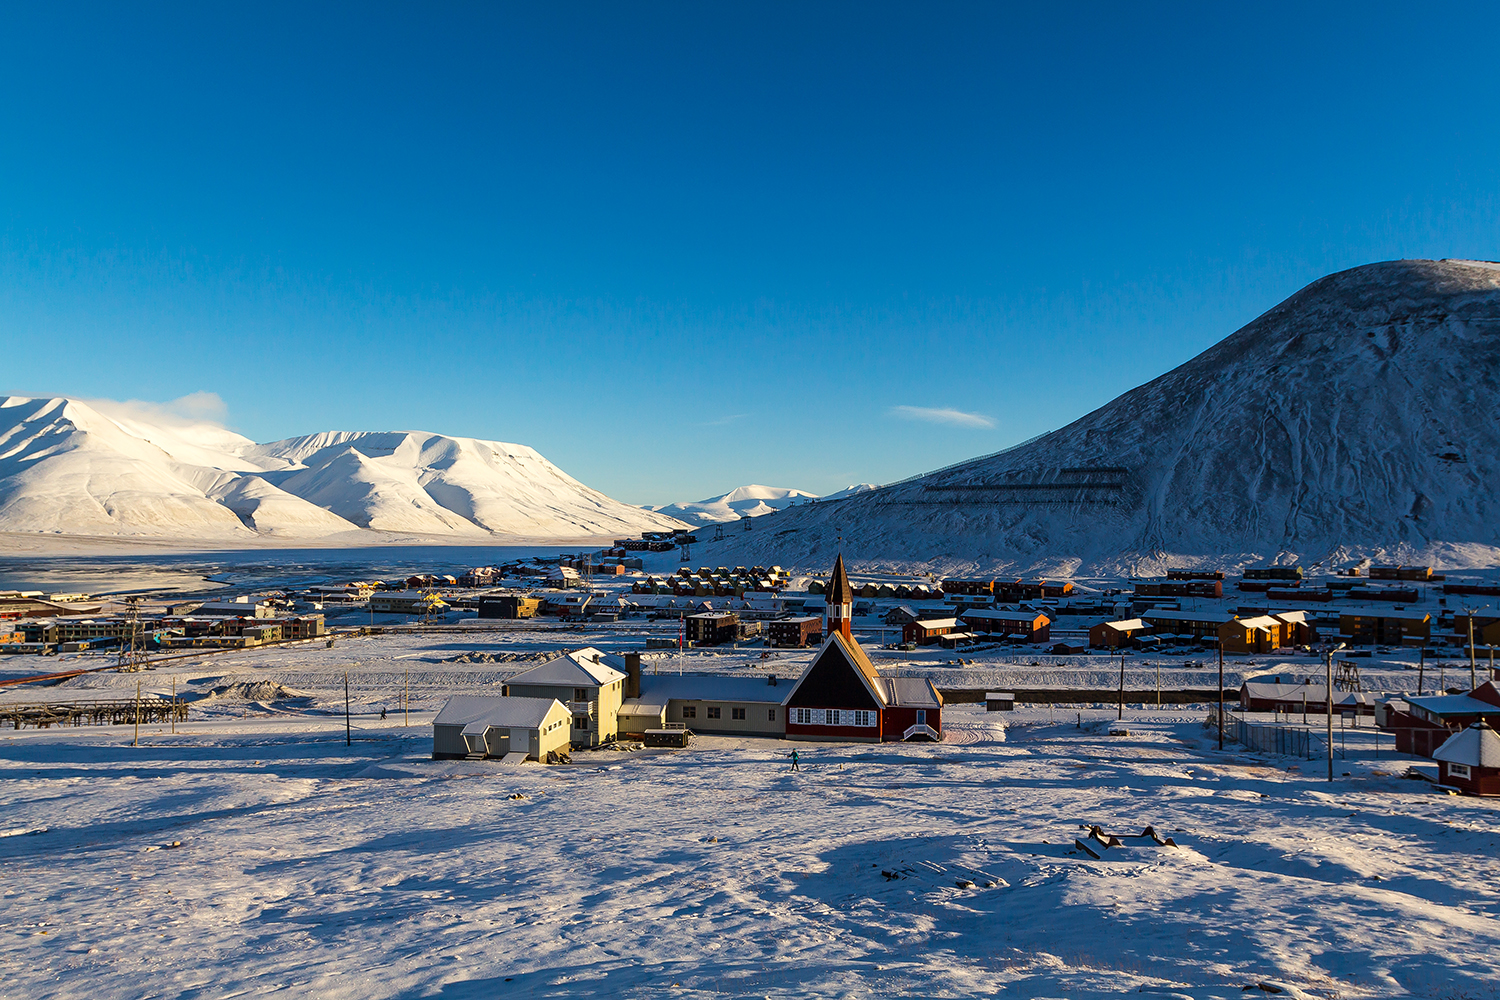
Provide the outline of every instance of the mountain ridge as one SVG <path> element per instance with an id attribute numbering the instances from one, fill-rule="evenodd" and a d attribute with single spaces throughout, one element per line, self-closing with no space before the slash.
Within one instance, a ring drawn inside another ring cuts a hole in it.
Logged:
<path id="1" fill-rule="evenodd" d="M 1268 560 L 1328 563 L 1361 556 L 1452 565 L 1500 565 L 1500 432 L 1485 418 L 1500 387 L 1500 264 L 1447 260 L 1383 262 L 1350 269 L 1313 282 L 1197 356 L 1055 431 L 997 453 L 940 469 L 840 503 L 793 508 L 773 515 L 765 530 L 729 539 L 719 561 L 776 558 L 815 566 L 828 561 L 842 536 L 845 554 L 868 567 L 930 566 L 948 572 L 1155 573 L 1172 566 L 1231 567 Z"/>
<path id="2" fill-rule="evenodd" d="M 491 538 L 560 540 L 608 537 L 681 526 L 681 522 L 616 501 L 570 477 L 530 447 L 419 431 L 327 432 L 261 444 L 208 422 L 169 425 L 134 415 L 115 416 L 78 399 L 15 397 L 0 398 L 0 532 L 77 536 L 237 541 L 342 538 L 355 545 L 374 535 L 416 536 L 416 540 L 481 542 Z"/>

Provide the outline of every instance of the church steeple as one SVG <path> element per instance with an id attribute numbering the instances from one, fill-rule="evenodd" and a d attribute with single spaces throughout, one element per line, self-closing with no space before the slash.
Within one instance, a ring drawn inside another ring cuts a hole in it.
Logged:
<path id="1" fill-rule="evenodd" d="M 825 629 L 830 636 L 835 629 L 847 639 L 852 639 L 851 626 L 853 595 L 840 552 L 837 557 L 826 593 L 827 619 Z"/>

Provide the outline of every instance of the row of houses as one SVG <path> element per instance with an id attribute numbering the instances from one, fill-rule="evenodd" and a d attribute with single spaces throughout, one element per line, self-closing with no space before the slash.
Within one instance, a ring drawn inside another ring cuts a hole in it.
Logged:
<path id="1" fill-rule="evenodd" d="M 819 649 L 799 678 L 786 684 L 775 678 L 643 675 L 639 653 L 613 657 L 591 647 L 576 650 L 508 679 L 499 696 L 466 695 L 450 699 L 434 721 L 433 757 L 502 756 L 521 754 L 536 760 L 554 759 L 574 748 L 599 745 L 619 738 L 689 732 L 809 740 L 868 742 L 942 739 L 942 698 L 930 681 L 916 678 L 882 677 L 850 632 L 853 594 L 840 557 L 835 565 Z"/>

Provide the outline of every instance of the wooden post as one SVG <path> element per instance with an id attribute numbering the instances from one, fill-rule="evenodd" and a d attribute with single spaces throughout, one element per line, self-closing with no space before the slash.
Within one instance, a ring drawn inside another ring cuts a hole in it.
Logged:
<path id="1" fill-rule="evenodd" d="M 1469 655 L 1471 671 L 1471 691 L 1477 688 L 1477 682 L 1475 648 L 1474 631 L 1473 625 L 1474 617 L 1474 611 L 1468 612 L 1468 620 Z"/>
<path id="2" fill-rule="evenodd" d="M 1425 647 L 1419 649 L 1419 677 L 1418 696 L 1422 696 L 1423 684 L 1423 680 L 1425 669 Z"/>
<path id="3" fill-rule="evenodd" d="M 352 736 L 350 714 L 350 702 L 348 676 L 347 669 L 344 674 L 344 683 L 346 699 L 346 746 L 352 746 Z"/>
<path id="4" fill-rule="evenodd" d="M 404 725 L 409 727 L 409 668 L 405 671 L 403 699 Z"/>
<path id="5" fill-rule="evenodd" d="M 1117 718 L 1123 720 L 1123 708 L 1124 702 L 1123 687 L 1125 667 L 1124 655 L 1122 651 L 1120 658 L 1119 686 L 1118 693 L 1118 707 Z"/>
<path id="6" fill-rule="evenodd" d="M 175 673 L 172 678 L 172 700 L 170 712 L 171 718 L 171 731 L 175 736 L 176 700 L 175 690 L 176 686 Z"/>
<path id="7" fill-rule="evenodd" d="M 1224 706 L 1223 655 L 1221 643 L 1218 649 L 1218 750 L 1223 751 Z M 1242 715 L 1245 707 L 1242 705 Z"/>
<path id="8" fill-rule="evenodd" d="M 137 690 L 134 707 L 134 736 L 132 746 L 138 746 L 140 714 L 141 688 L 141 683 L 138 679 L 137 686 Z"/>
<path id="9" fill-rule="evenodd" d="M 1332 730 L 1333 710 L 1331 661 L 1334 649 L 1330 648 L 1325 654 L 1326 711 L 1326 732 L 1328 760 L 1328 781 L 1332 783 L 1334 769 L 1332 739 Z"/>

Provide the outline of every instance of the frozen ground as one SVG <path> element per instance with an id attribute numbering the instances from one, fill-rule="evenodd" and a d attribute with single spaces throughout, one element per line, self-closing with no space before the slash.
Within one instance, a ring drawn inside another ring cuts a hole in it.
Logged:
<path id="1" fill-rule="evenodd" d="M 1496 997 L 1496 805 L 1434 794 L 1427 783 L 1395 777 L 1408 763 L 1353 753 L 1330 786 L 1319 765 L 1213 750 L 1197 714 L 1127 712 L 1129 736 L 1106 735 L 1114 714 L 1016 713 L 1002 731 L 992 715 L 950 708 L 944 745 L 802 746 L 803 771 L 792 774 L 783 742 L 702 738 L 688 751 L 582 753 L 570 768 L 429 761 L 428 714 L 406 728 L 363 716 L 347 749 L 340 718 L 274 715 L 149 728 L 135 748 L 125 727 L 9 732 L 0 735 L 0 771 L 6 802 L 0 837 L 0 995 L 8 997 L 225 997 L 279 992 L 317 997 L 670 996 L 840 997 L 909 996 L 1113 997 L 1128 993 L 1226 998 L 1269 978 L 1318 996 Z M 1071 847 L 1085 823 L 1131 834 L 1151 823 L 1180 847 L 1117 849 L 1098 862 Z"/>

